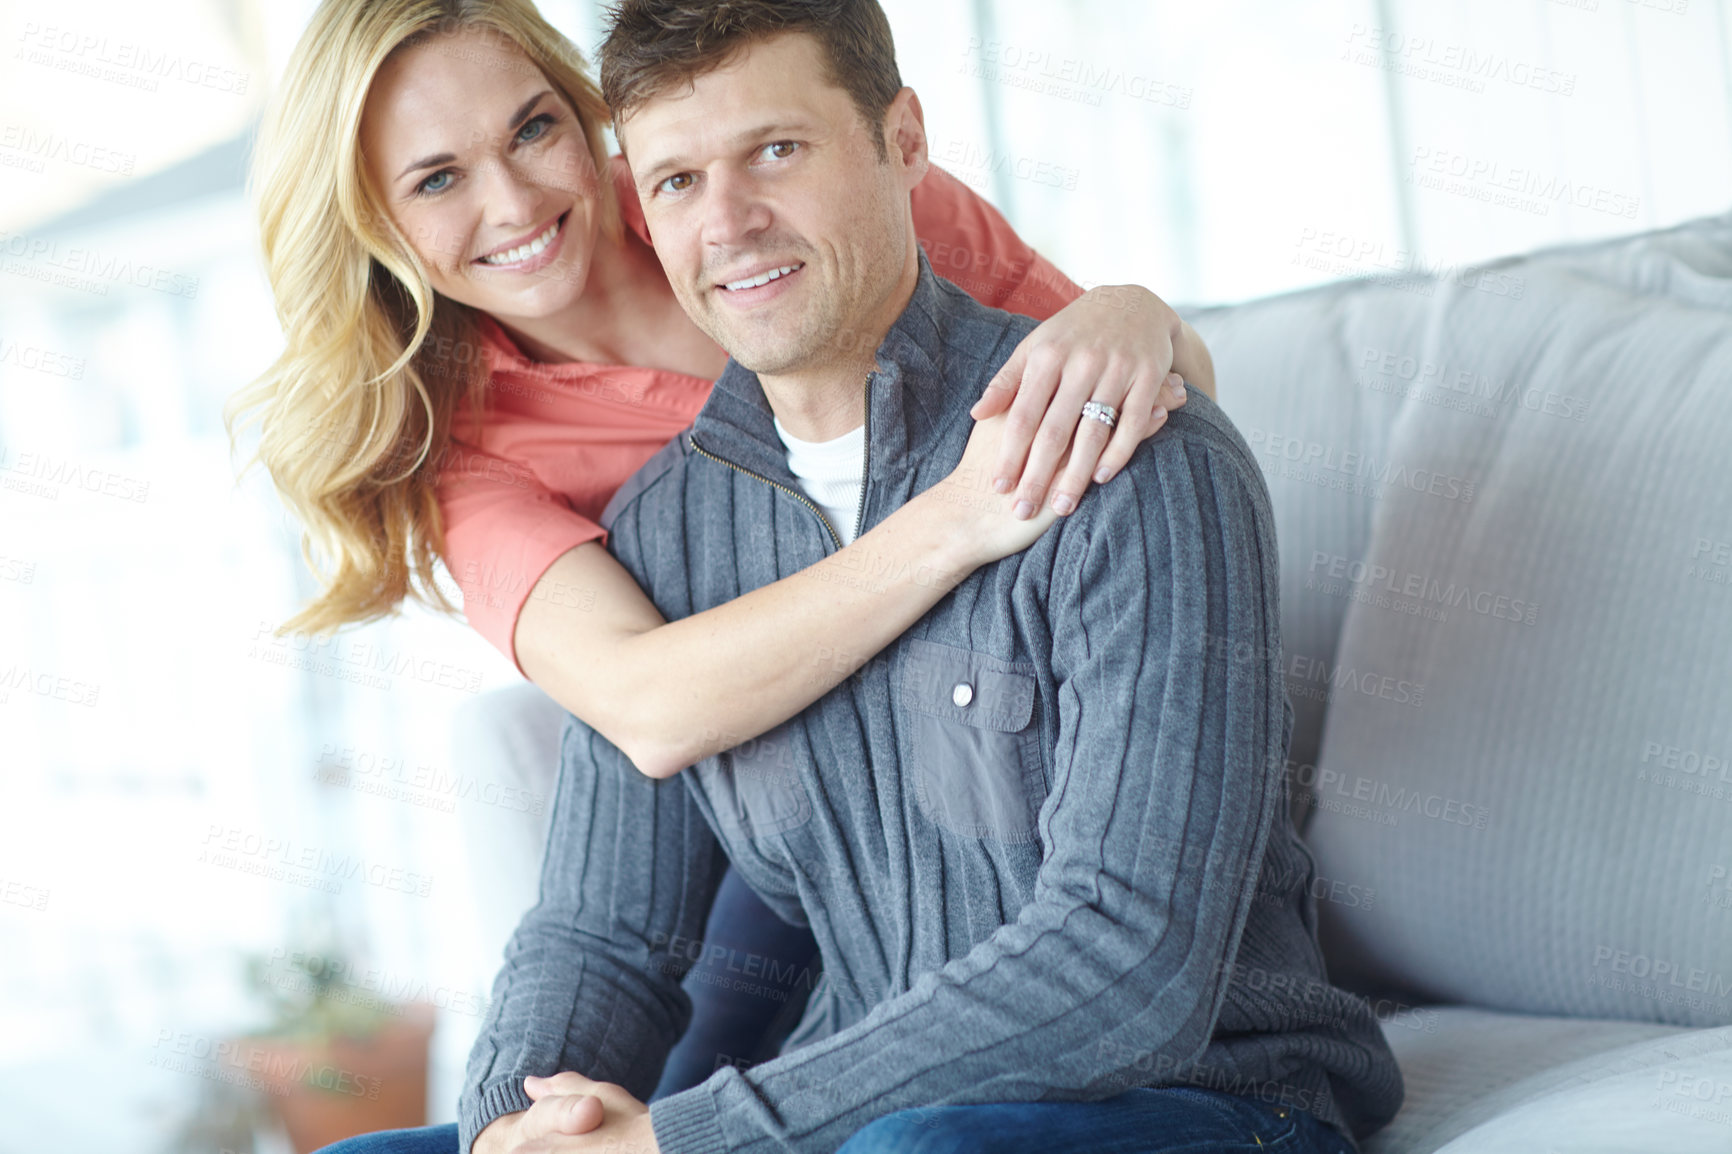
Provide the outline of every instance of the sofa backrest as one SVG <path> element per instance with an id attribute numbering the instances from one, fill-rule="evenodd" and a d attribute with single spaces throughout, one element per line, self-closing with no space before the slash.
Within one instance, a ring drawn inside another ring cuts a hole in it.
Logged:
<path id="1" fill-rule="evenodd" d="M 1248 437 L 1261 424 L 1367 454 L 1336 469 L 1351 496 L 1270 473 L 1284 565 L 1283 633 L 1289 653 L 1323 652 L 1331 614 L 1342 623 L 1329 662 L 1306 839 L 1317 859 L 1320 929 L 1333 978 L 1353 988 L 1530 1013 L 1651 1020 L 1691 1026 L 1732 1024 L 1732 215 L 1626 240 L 1555 249 L 1435 281 L 1431 297 L 1399 286 L 1344 286 L 1243 306 L 1197 325 L 1215 353 L 1224 406 Z M 1363 417 L 1371 395 L 1397 406 L 1378 436 Z M 1354 484 L 1376 477 L 1378 495 L 1361 522 Z"/>

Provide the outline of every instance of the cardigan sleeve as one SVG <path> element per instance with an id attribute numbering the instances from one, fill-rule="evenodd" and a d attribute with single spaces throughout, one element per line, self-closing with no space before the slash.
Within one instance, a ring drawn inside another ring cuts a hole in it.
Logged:
<path id="1" fill-rule="evenodd" d="M 728 860 L 682 777 L 647 779 L 609 742 L 572 716 L 562 737 L 559 776 L 537 901 L 510 939 L 482 1029 L 472 1049 L 458 1106 L 459 1151 L 468 1154 L 476 1134 L 501 1115 L 530 1108 L 522 1078 L 572 1070 L 592 1079 L 619 1084 L 642 1100 L 654 1092 L 669 1053 L 692 1019 L 692 1002 L 680 983 L 702 949 L 705 925 Z"/>

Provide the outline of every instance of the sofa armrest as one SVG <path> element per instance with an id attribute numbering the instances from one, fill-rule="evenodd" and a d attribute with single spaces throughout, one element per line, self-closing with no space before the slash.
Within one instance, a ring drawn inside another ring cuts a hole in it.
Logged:
<path id="1" fill-rule="evenodd" d="M 558 772 L 559 744 L 567 712 L 536 686 L 528 682 L 484 694 L 460 708 L 454 717 L 452 743 L 457 771 L 465 786 L 458 808 L 476 919 L 476 935 L 469 963 L 481 989 L 490 989 L 501 965 L 505 945 L 523 917 L 539 898 L 539 881 Z"/>

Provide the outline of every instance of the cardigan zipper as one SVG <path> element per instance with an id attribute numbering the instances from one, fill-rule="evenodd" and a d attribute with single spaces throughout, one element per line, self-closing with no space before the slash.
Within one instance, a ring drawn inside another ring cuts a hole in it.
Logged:
<path id="1" fill-rule="evenodd" d="M 863 457 L 861 482 L 854 537 L 858 538 L 863 527 L 863 520 L 869 471 L 871 442 L 870 435 L 870 389 L 872 373 L 868 370 L 864 382 Z"/>
<path id="2" fill-rule="evenodd" d="M 844 547 L 834 527 L 818 506 L 805 495 L 787 486 L 737 465 L 708 451 L 698 444 L 694 433 L 687 436 L 693 450 L 703 456 L 745 475 L 759 480 L 793 497 L 811 510 L 819 519 L 835 543 L 838 550 Z"/>
<path id="3" fill-rule="evenodd" d="M 824 526 L 840 551 L 844 546 L 837 531 L 822 510 L 805 494 L 718 456 L 699 445 L 693 432 L 687 438 L 694 451 L 707 458 L 745 475 L 761 481 L 793 497 L 812 511 Z M 864 512 L 866 483 L 869 472 L 870 448 L 870 384 L 871 376 L 870 371 L 865 378 L 866 416 L 864 428 L 864 446 L 861 490 L 854 536 L 858 536 Z"/>

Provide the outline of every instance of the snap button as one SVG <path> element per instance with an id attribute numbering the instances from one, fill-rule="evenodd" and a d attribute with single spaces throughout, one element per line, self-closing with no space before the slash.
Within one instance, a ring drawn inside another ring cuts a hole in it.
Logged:
<path id="1" fill-rule="evenodd" d="M 956 684 L 953 690 L 952 697 L 953 703 L 959 707 L 966 707 L 972 702 L 974 694 L 973 689 L 967 682 Z"/>

